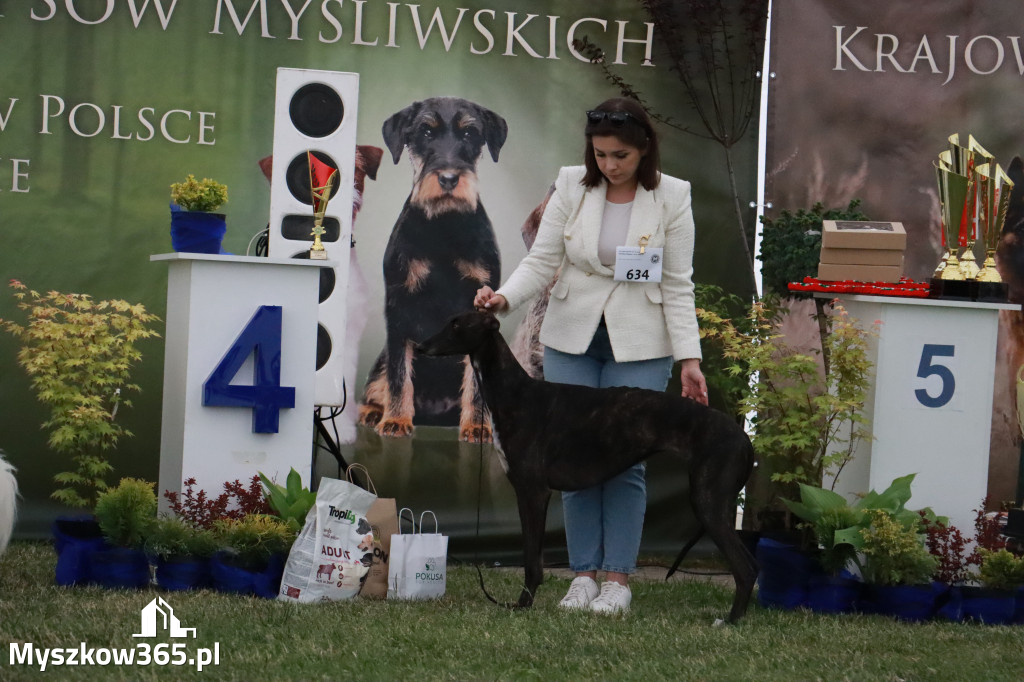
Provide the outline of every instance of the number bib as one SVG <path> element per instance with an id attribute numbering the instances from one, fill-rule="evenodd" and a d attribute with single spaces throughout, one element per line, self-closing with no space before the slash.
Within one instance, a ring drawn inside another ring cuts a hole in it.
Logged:
<path id="1" fill-rule="evenodd" d="M 663 255 L 663 247 L 648 247 L 644 249 L 640 247 L 619 246 L 616 250 L 616 259 L 614 273 L 614 280 L 618 281 L 646 283 L 651 282 L 661 283 L 662 279 Z"/>

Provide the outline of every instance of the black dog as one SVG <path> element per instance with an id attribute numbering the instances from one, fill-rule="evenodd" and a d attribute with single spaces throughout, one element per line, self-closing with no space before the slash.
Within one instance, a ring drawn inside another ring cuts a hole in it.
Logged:
<path id="1" fill-rule="evenodd" d="M 495 162 L 507 136 L 507 124 L 499 115 L 465 99 L 433 98 L 415 103 L 390 117 L 383 125 L 383 136 L 396 164 L 407 148 L 414 169 L 413 188 L 391 234 L 384 256 L 386 345 L 368 376 L 364 402 L 360 410 L 360 423 L 375 426 L 379 435 L 397 437 L 412 435 L 414 414 L 418 423 L 454 424 L 457 417 L 463 441 L 491 440 L 474 400 L 476 388 L 467 359 L 435 358 L 413 359 L 413 346 L 436 328 L 438 321 L 467 310 L 476 290 L 485 284 L 496 288 L 500 278 L 500 258 L 492 225 L 478 197 L 476 165 L 485 144 Z"/>
<path id="2" fill-rule="evenodd" d="M 621 387 L 601 389 L 545 382 L 530 378 L 518 363 L 500 334 L 498 321 L 489 313 L 473 312 L 453 318 L 442 331 L 418 346 L 417 351 L 429 355 L 468 354 L 479 378 L 482 395 L 490 411 L 496 436 L 504 455 L 508 477 L 515 489 L 524 539 L 525 586 L 517 605 L 529 606 L 542 579 L 542 547 L 547 508 L 552 490 L 570 491 L 588 488 L 603 482 L 652 455 L 663 453 L 681 458 L 688 468 L 693 511 L 702 528 L 725 556 L 737 586 L 729 618 L 733 623 L 744 615 L 757 575 L 757 564 L 733 528 L 737 495 L 751 473 L 755 456 L 747 435 L 732 418 L 686 398 L 649 390 Z"/>

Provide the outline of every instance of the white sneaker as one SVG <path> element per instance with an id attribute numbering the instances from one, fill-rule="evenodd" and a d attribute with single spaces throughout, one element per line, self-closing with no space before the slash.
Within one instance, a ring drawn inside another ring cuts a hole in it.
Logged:
<path id="1" fill-rule="evenodd" d="M 559 607 L 568 610 L 582 610 L 587 608 L 598 595 L 599 589 L 595 580 L 587 576 L 579 576 L 572 581 L 566 595 L 559 604 Z"/>
<path id="2" fill-rule="evenodd" d="M 607 581 L 601 584 L 600 595 L 590 602 L 590 609 L 595 612 L 609 614 L 624 613 L 628 612 L 631 600 L 631 592 L 629 587 L 612 581 Z"/>

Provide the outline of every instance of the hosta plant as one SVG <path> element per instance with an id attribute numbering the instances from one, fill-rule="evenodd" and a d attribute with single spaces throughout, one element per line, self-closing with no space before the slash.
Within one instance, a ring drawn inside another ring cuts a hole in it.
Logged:
<path id="1" fill-rule="evenodd" d="M 260 473 L 259 476 L 266 490 L 266 495 L 270 506 L 275 514 L 293 526 L 295 530 L 302 530 L 307 514 L 316 502 L 316 493 L 302 487 L 300 474 L 292 467 L 286 481 L 286 485 L 282 486 L 268 479 L 264 474 Z"/>

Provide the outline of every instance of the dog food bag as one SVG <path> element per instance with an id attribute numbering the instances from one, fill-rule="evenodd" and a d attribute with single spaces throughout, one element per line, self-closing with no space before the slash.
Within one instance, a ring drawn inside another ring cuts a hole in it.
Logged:
<path id="1" fill-rule="evenodd" d="M 322 478 L 316 502 L 308 513 L 302 530 L 291 548 L 281 584 L 278 600 L 305 603 L 353 599 L 357 595 L 372 563 L 374 539 L 366 514 L 376 498 L 374 494 L 346 481 Z"/>

